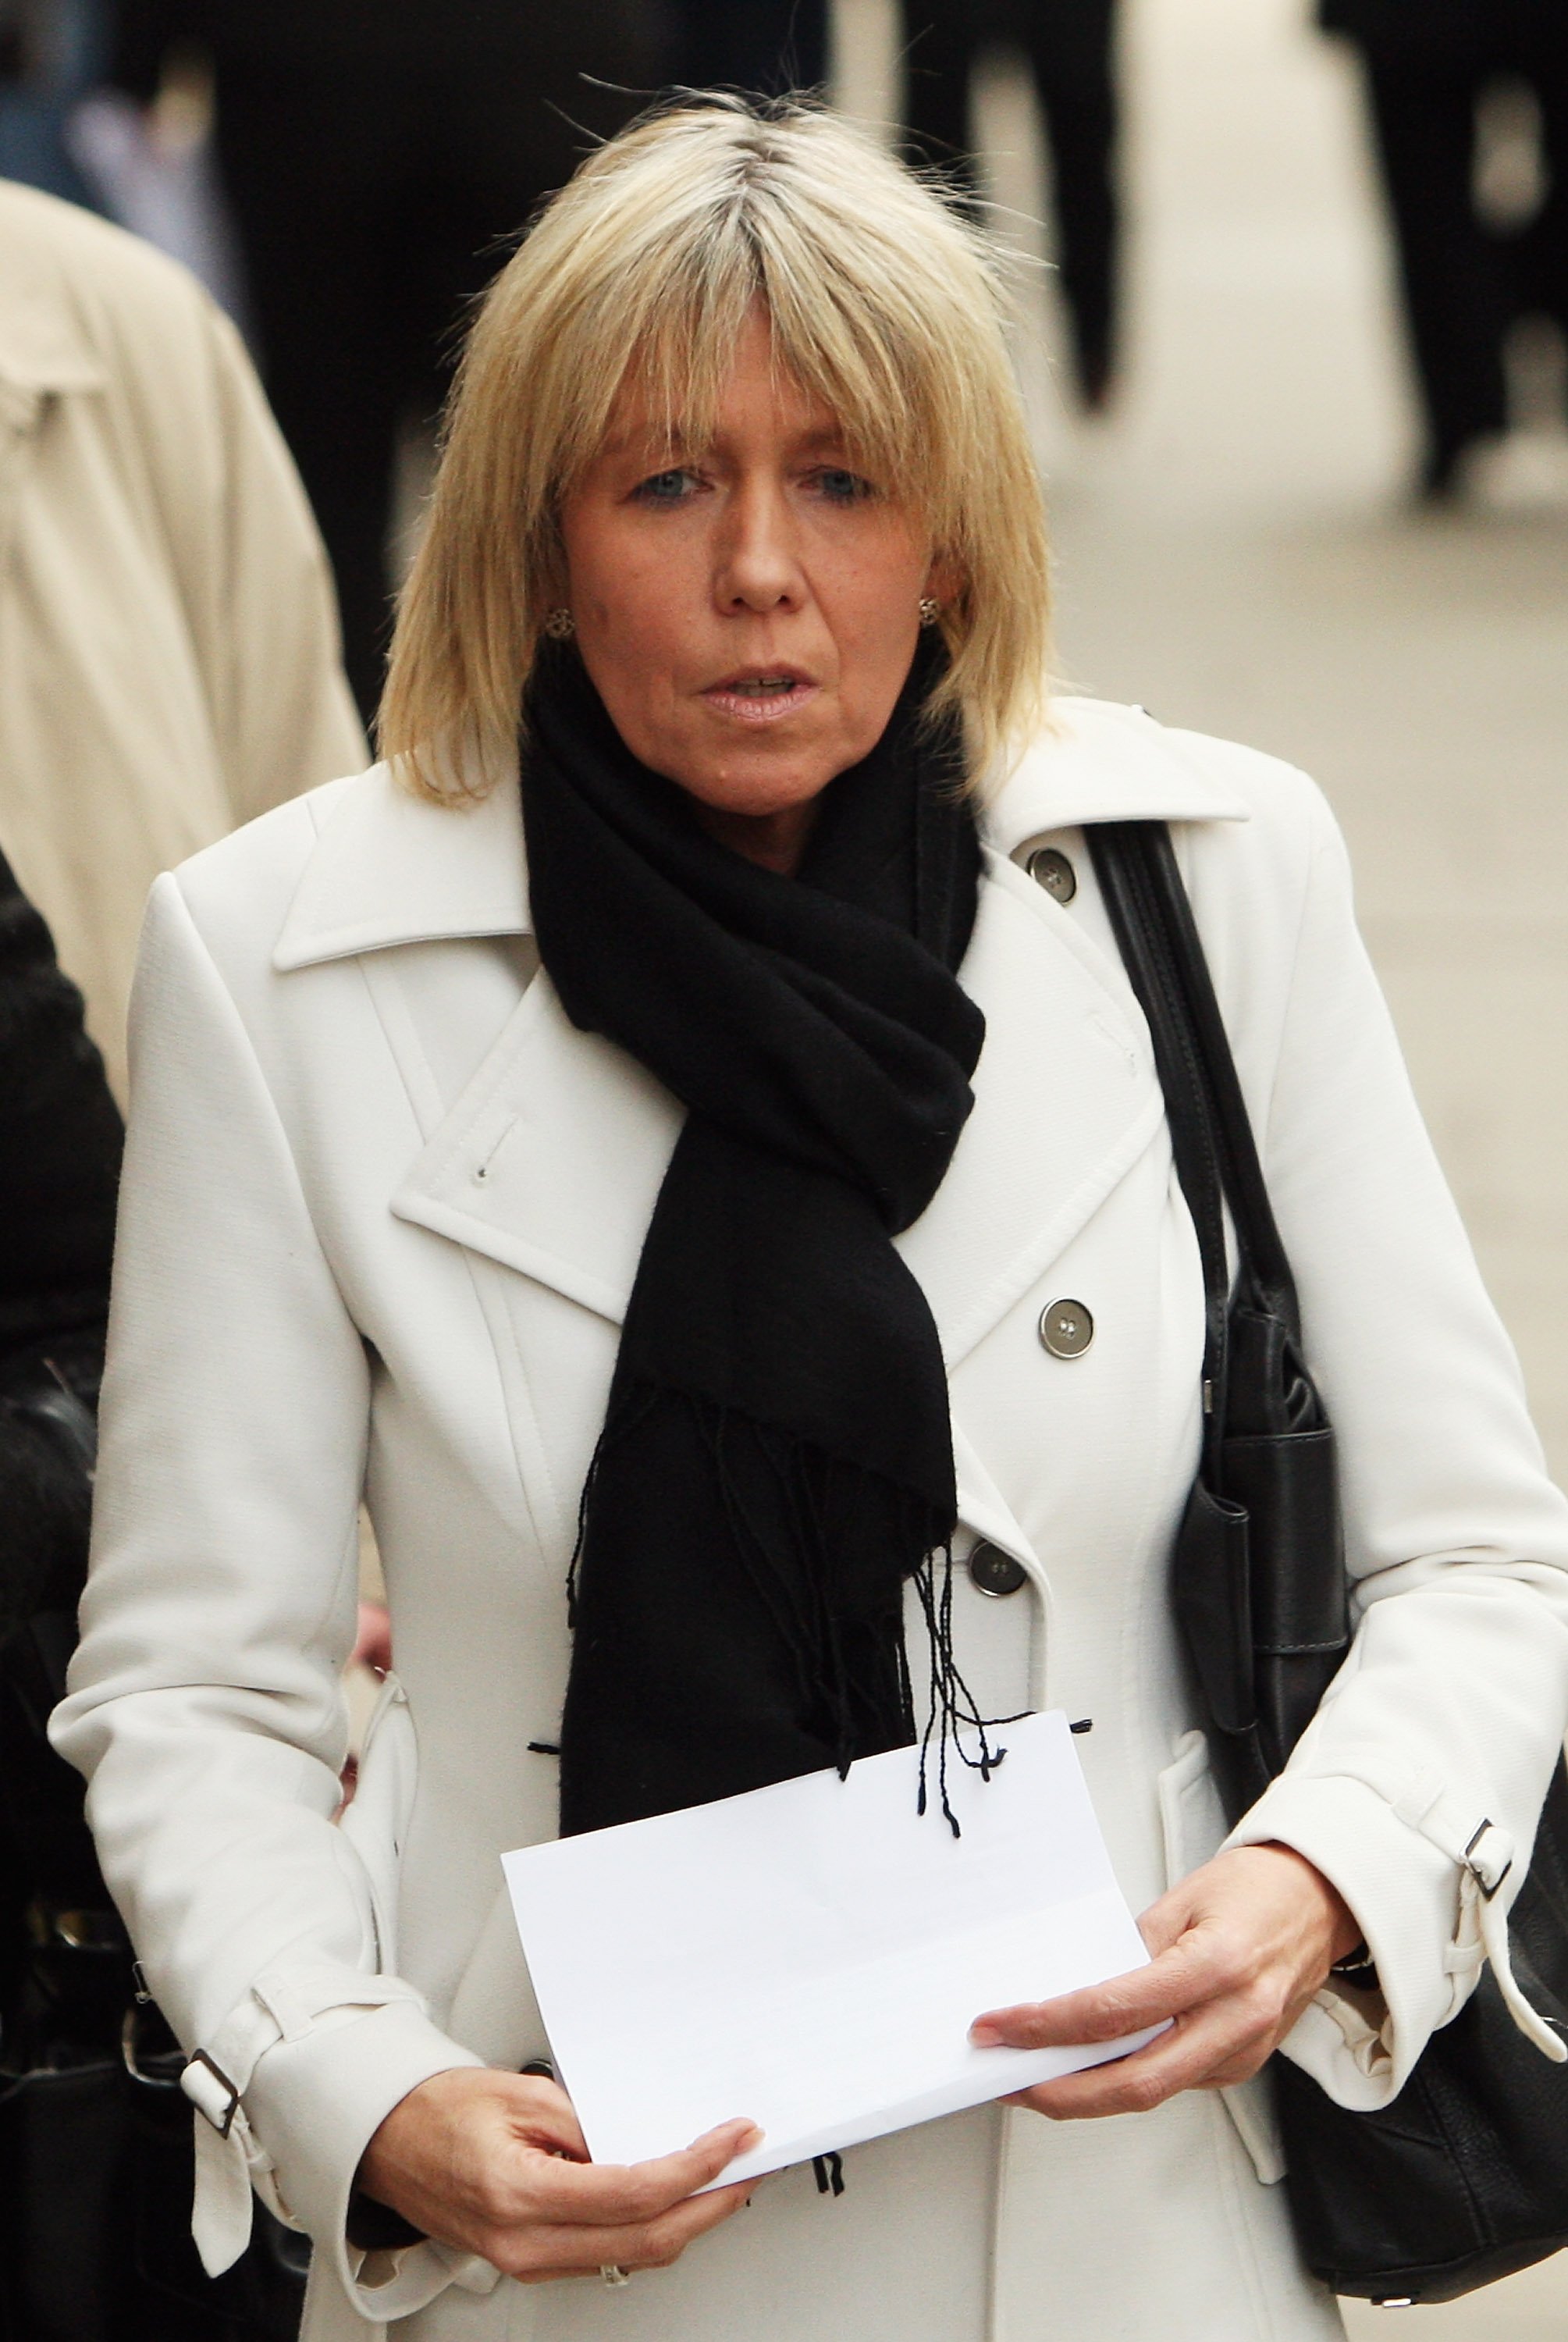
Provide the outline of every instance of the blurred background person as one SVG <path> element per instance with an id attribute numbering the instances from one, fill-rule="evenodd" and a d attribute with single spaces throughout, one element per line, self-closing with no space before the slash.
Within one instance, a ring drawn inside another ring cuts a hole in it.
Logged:
<path id="1" fill-rule="evenodd" d="M 735 88 L 762 95 L 823 86 L 828 75 L 828 0 L 676 0 L 678 33 L 674 79 L 688 86 Z"/>
<path id="2" fill-rule="evenodd" d="M 79 1777 L 50 1749 L 45 1730 L 76 1638 L 76 1607 L 85 1573 L 122 1131 L 99 1054 L 84 1032 L 81 995 L 58 968 L 48 930 L 0 855 L 0 2189 L 7 2212 L 0 2275 L 0 2334 L 6 2342 L 285 2342 L 297 2332 L 307 2258 L 299 2240 L 265 2218 L 244 2264 L 216 2284 L 203 2273 L 187 2237 L 193 2163 L 187 2104 L 176 2085 L 181 2058 L 157 2012 L 141 2001 L 128 1943 L 93 1853 Z"/>
<path id="3" fill-rule="evenodd" d="M 213 73 L 216 159 L 235 228 L 251 321 L 268 395 L 312 500 L 336 575 L 347 674 L 367 722 L 379 697 L 389 619 L 389 545 L 396 504 L 400 443 L 409 427 L 433 422 L 464 316 L 541 197 L 567 178 L 587 147 L 631 116 L 670 74 L 674 23 L 647 0 L 586 0 L 568 9 L 521 5 L 518 0 L 122 0 L 111 73 L 117 87 L 151 104 L 169 70 L 201 54 Z"/>
<path id="4" fill-rule="evenodd" d="M 143 904 L 155 876 L 301 788 L 364 765 L 364 741 L 341 670 L 330 576 L 301 486 L 234 328 L 186 272 L 145 245 L 78 207 L 0 182 L 0 833 L 23 886 L 53 927 L 64 966 L 87 996 L 88 1023 L 117 1087 L 123 1079 L 125 1009 Z"/>
<path id="5" fill-rule="evenodd" d="M 1505 359 L 1508 331 L 1520 313 L 1543 312 L 1568 325 L 1568 8 L 1553 0 L 1321 0 L 1320 19 L 1325 30 L 1348 35 L 1361 53 L 1378 155 L 1396 241 L 1406 316 L 1423 405 L 1426 439 L 1420 474 L 1423 494 L 1441 497 L 1463 485 L 1466 456 L 1504 433 L 1511 419 Z M 1504 75 L 1532 94 L 1539 146 L 1536 200 L 1489 207 L 1483 158 L 1487 96 Z"/>
<path id="6" fill-rule="evenodd" d="M 42 1611 L 74 1613 L 85 1572 L 94 1409 L 101 1374 L 122 1133 L 119 1114 L 105 1083 L 101 1057 L 83 1031 L 81 996 L 58 969 L 45 924 L 22 894 L 8 863 L 0 854 L 0 1652 Z"/>
<path id="7" fill-rule="evenodd" d="M 122 1130 L 98 1055 L 83 1032 L 81 996 L 57 969 L 47 930 L 0 856 L 0 2177 L 9 2214 L 0 2270 L 0 2334 L 53 2339 L 78 2306 L 55 2258 L 74 2217 L 105 2215 L 102 2188 L 75 2189 L 63 2220 L 39 2202 L 45 2167 L 105 2175 L 105 2158 L 89 2131 L 102 2122 L 103 2105 L 82 2106 L 80 2067 L 110 2057 L 130 1995 L 129 1953 L 102 1883 L 72 1777 L 49 1748 L 42 1728 L 75 1638 L 75 1608 L 85 1575 L 97 1392 L 102 1368 Z M 72 2247 L 79 2268 L 98 2257 L 85 2235 Z"/>
<path id="8" fill-rule="evenodd" d="M 71 152 L 70 127 L 74 109 L 97 79 L 104 63 L 105 33 L 102 0 L 0 0 L 0 176 L 18 179 L 74 201 L 90 203 L 92 193 Z"/>
<path id="9" fill-rule="evenodd" d="M 1084 406 L 1098 411 L 1110 398 L 1115 367 L 1120 245 L 1115 0 L 904 0 L 904 118 L 910 135 L 904 150 L 980 195 L 971 100 L 974 65 L 987 49 L 1004 44 L 1021 55 L 1033 79 L 1049 137 L 1058 272 L 1071 331 L 1077 388 Z"/>

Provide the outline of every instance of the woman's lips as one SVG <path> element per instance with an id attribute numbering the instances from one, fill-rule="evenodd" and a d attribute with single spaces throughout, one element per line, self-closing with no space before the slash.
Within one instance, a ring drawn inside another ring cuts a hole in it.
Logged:
<path id="1" fill-rule="evenodd" d="M 778 670 L 759 670 L 754 676 L 732 677 L 702 692 L 704 702 L 718 712 L 749 725 L 766 725 L 790 715 L 816 696 L 821 686 L 810 678 L 782 668 Z"/>

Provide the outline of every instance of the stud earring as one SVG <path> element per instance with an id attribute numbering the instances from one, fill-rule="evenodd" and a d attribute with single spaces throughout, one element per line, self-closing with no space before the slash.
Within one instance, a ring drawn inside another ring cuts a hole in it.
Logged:
<path id="1" fill-rule="evenodd" d="M 928 628 L 936 625 L 941 617 L 941 606 L 934 596 L 921 597 L 918 606 L 919 619 L 922 627 Z"/>
<path id="2" fill-rule="evenodd" d="M 551 609 L 544 616 L 543 631 L 553 641 L 564 641 L 572 637 L 575 631 L 574 618 L 568 608 L 561 606 Z"/>

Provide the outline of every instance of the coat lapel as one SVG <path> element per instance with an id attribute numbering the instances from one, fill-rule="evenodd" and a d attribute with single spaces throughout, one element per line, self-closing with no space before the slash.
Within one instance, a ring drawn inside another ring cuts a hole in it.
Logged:
<path id="1" fill-rule="evenodd" d="M 530 1276 L 618 1325 L 624 1316 L 649 1217 L 684 1116 L 682 1107 L 644 1068 L 618 1046 L 572 1026 L 546 975 L 532 981 L 492 1051 L 416 1159 L 393 1199 L 394 1213 Z"/>
<path id="2" fill-rule="evenodd" d="M 930 1298 L 949 1367 L 954 1369 L 1068 1245 L 1151 1141 L 1164 1112 L 1144 1025 L 1121 971 L 1016 865 L 1034 837 L 1096 817 L 1234 818 L 1244 814 L 1184 747 L 1140 712 L 1071 701 L 986 810 L 984 872 L 975 933 L 961 976 L 987 1017 L 973 1113 L 936 1199 L 898 1244 Z M 395 1188 L 394 1214 L 545 1285 L 616 1325 L 624 1314 L 649 1218 L 683 1117 L 679 1104 L 626 1052 L 571 1025 L 546 975 L 527 986 L 480 1065 L 446 1109 L 425 1114 L 425 1142 Z M 384 771 L 321 796 L 322 834 L 274 956 L 279 970 L 431 939 L 526 932 L 528 918 L 515 767 L 473 808 L 453 811 L 408 797 Z M 378 968 L 378 991 L 400 980 L 396 955 Z"/>
<path id="3" fill-rule="evenodd" d="M 988 850 L 975 933 L 961 977 L 986 1016 L 986 1038 L 974 1080 L 975 1106 L 934 1204 L 897 1242 L 930 1300 L 952 1369 L 1066 1246 L 1149 1141 L 1162 1116 L 1161 1097 L 1128 996 L 1110 988 L 1099 954 L 1083 943 L 1064 914 L 1002 856 Z M 487 1056 L 412 1163 L 393 1200 L 394 1213 L 544 1283 L 616 1324 L 622 1321 L 654 1200 L 683 1118 L 678 1102 L 620 1047 L 571 1026 L 546 976 L 530 984 Z"/>

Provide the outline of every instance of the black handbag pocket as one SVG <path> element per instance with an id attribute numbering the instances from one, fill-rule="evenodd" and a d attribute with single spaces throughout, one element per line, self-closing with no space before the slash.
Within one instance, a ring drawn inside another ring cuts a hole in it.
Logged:
<path id="1" fill-rule="evenodd" d="M 310 2244 L 256 2206 L 254 2238 L 239 2263 L 215 2280 L 205 2275 L 189 2232 L 194 2182 L 193 2110 L 177 2086 L 183 2057 L 177 2050 L 147 2059 L 134 2077 L 122 2055 L 31 2071 L 0 2079 L 0 2198 L 5 2205 L 5 2250 L 0 2257 L 0 2336 L 4 2342 L 295 2342 L 303 2308 Z"/>
<path id="2" fill-rule="evenodd" d="M 137 2002 L 130 1947 L 105 1890 L 83 1817 L 84 1783 L 49 1746 L 45 1729 L 75 1640 L 75 1619 L 63 1613 L 38 1615 L 0 1647 L 0 1886 L 18 1887 L 0 1918 L 0 2342 L 295 2342 L 303 2307 L 308 2240 L 286 2230 L 258 2204 L 252 2244 L 235 2267 L 215 2281 L 203 2272 L 190 2232 L 195 2172 L 192 2107 L 178 2086 L 184 2057 L 154 2007 Z"/>
<path id="3" fill-rule="evenodd" d="M 125 2189 L 129 2117 L 119 2060 L 100 2059 L 0 2079 L 0 2198 L 5 2207 L 5 2243 L 0 2260 L 0 2332 L 7 2342 L 140 2342 L 141 2327 L 127 2320 L 124 2278 L 130 2256 L 131 2210 Z"/>
<path id="4" fill-rule="evenodd" d="M 1253 1666 L 1256 1717 L 1267 1773 L 1276 1773 L 1314 1714 L 1345 1654 L 1350 1634 L 1335 1443 L 1333 1429 L 1325 1424 L 1309 1431 L 1227 1437 L 1223 1450 L 1226 1496 L 1246 1515 Z M 1328 1556 L 1331 1567 L 1304 1566 L 1307 1556 Z"/>

